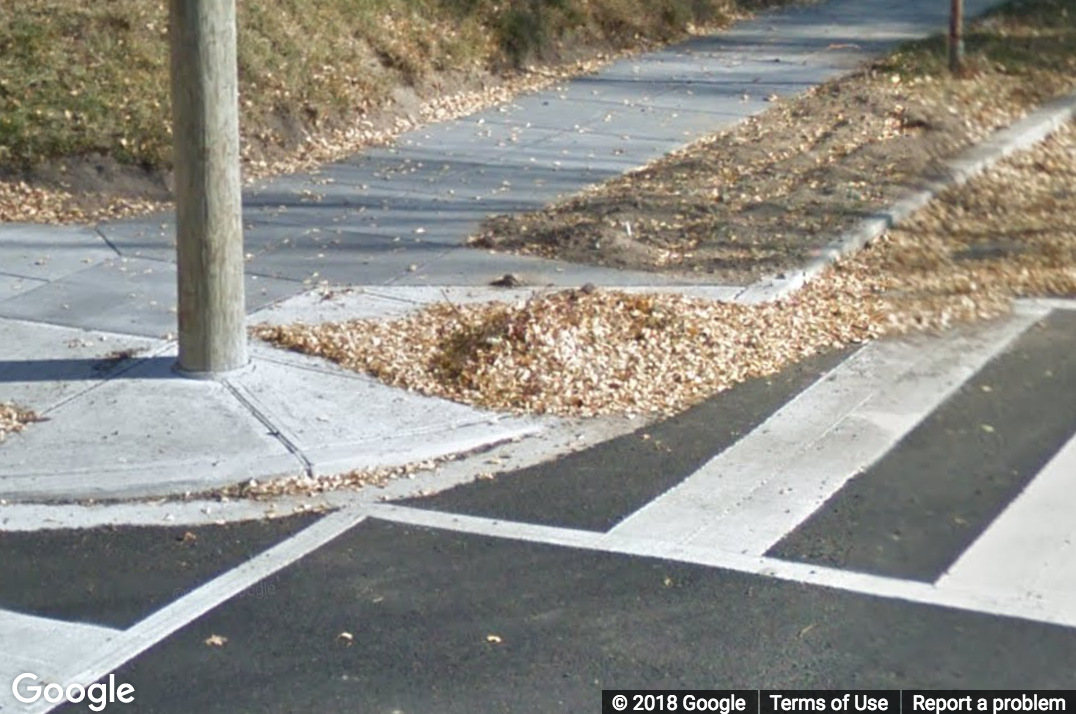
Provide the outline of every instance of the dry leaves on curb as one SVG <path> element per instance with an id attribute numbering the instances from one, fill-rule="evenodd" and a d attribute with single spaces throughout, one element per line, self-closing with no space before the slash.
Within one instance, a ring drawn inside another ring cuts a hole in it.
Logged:
<path id="1" fill-rule="evenodd" d="M 297 475 L 279 479 L 260 481 L 253 479 L 247 482 L 215 493 L 216 497 L 231 498 L 247 498 L 257 500 L 265 500 L 287 495 L 292 496 L 300 495 L 312 497 L 323 493 L 347 489 L 361 489 L 369 486 L 382 487 L 392 480 L 403 478 L 411 478 L 420 472 L 435 469 L 440 460 L 425 460 L 400 466 L 363 470 L 356 470 L 339 474 L 311 476 Z"/>

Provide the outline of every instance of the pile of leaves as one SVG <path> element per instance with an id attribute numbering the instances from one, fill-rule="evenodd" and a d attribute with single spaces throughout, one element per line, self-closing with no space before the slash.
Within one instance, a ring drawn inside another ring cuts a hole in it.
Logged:
<path id="1" fill-rule="evenodd" d="M 673 413 L 746 379 L 771 374 L 808 355 L 892 334 L 941 329 L 1007 314 L 1014 296 L 1076 295 L 1076 126 L 1068 125 L 1033 150 L 1014 156 L 968 184 L 944 193 L 905 225 L 831 268 L 787 299 L 754 306 L 709 301 L 668 294 L 639 294 L 592 288 L 543 293 L 517 304 L 433 305 L 394 321 L 358 320 L 311 325 L 257 326 L 254 334 L 279 346 L 326 358 L 397 386 L 498 410 L 573 415 Z"/>
<path id="2" fill-rule="evenodd" d="M 435 469 L 440 462 L 437 460 L 426 460 L 398 466 L 357 470 L 342 473 L 315 476 L 297 475 L 276 479 L 260 481 L 255 479 L 214 492 L 214 496 L 221 499 L 242 498 L 257 500 L 270 500 L 281 496 L 294 495 L 302 495 L 310 497 L 325 493 L 348 489 L 356 490 L 368 487 L 383 487 L 391 481 L 403 478 L 413 478 L 417 474 Z"/>

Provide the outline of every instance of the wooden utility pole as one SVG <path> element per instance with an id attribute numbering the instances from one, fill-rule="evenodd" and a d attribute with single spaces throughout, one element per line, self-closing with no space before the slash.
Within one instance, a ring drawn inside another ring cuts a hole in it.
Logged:
<path id="1" fill-rule="evenodd" d="M 170 0 L 171 69 L 177 228 L 178 296 L 178 371 L 193 376 L 215 376 L 247 365 L 239 152 L 235 0 Z"/>
<path id="2" fill-rule="evenodd" d="M 963 20 L 963 0 L 951 0 L 951 6 L 948 49 L 949 53 L 949 67 L 951 74 L 960 75 L 962 71 L 964 55 Z"/>

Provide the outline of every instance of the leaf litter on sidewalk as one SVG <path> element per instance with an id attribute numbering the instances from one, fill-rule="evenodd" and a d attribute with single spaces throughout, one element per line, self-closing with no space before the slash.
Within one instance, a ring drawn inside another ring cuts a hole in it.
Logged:
<path id="1" fill-rule="evenodd" d="M 0 442 L 4 441 L 8 435 L 22 431 L 26 425 L 42 420 L 42 418 L 36 415 L 33 411 L 22 408 L 13 403 L 0 403 Z"/>

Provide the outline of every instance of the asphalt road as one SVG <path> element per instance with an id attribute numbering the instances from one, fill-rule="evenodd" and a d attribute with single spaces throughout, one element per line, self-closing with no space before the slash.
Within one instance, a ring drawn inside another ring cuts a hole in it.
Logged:
<path id="1" fill-rule="evenodd" d="M 1076 311 L 1027 306 L 1010 320 L 939 338 L 876 345 L 803 363 L 783 374 L 736 388 L 681 416 L 546 464 L 421 498 L 340 512 L 231 525 L 0 534 L 0 606 L 12 622 L 47 623 L 35 654 L 20 660 L 9 646 L 0 661 L 5 677 L 19 667 L 65 683 L 80 672 L 134 686 L 134 703 L 109 705 L 110 712 L 598 712 L 602 689 L 849 688 L 874 689 L 1069 688 L 1076 665 L 1076 569 L 1071 558 L 1074 455 L 1076 372 Z M 744 514 L 757 522 L 741 540 L 713 543 L 723 521 L 741 524 Z M 0 712 L 43 711 L 5 699 L 0 699 Z M 63 705 L 58 711 L 87 711 L 84 703 Z M 783 510 L 768 489 L 784 494 Z"/>

